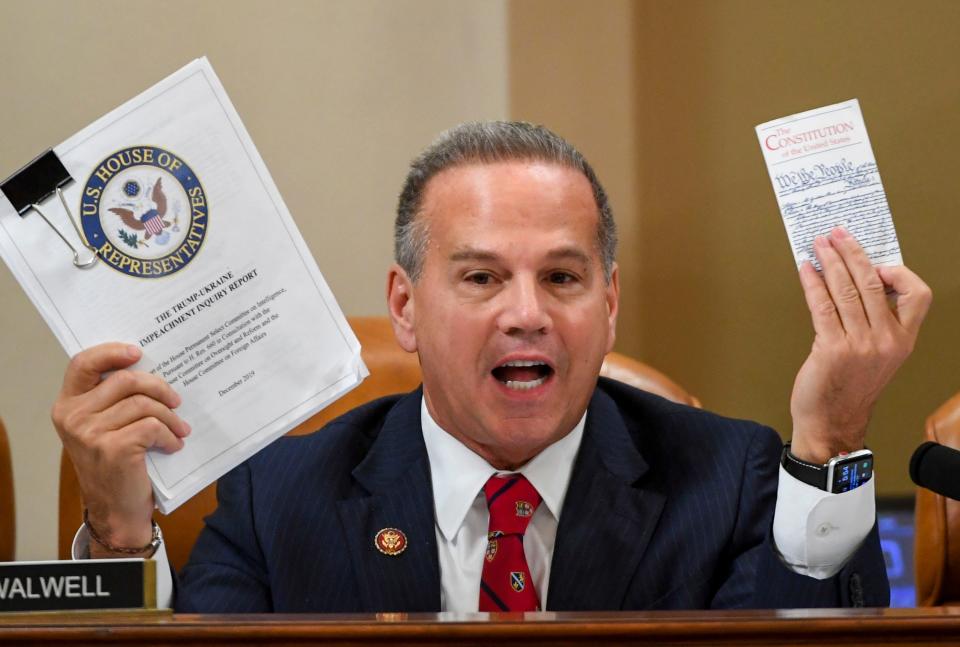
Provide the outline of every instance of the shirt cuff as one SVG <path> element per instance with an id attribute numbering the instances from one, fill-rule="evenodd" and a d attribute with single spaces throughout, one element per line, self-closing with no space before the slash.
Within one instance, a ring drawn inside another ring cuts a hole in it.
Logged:
<path id="1" fill-rule="evenodd" d="M 153 556 L 149 559 L 156 561 L 156 599 L 158 608 L 172 608 L 173 596 L 173 582 L 170 568 L 163 541 L 162 532 L 160 532 L 160 544 Z M 74 538 L 71 549 L 71 556 L 73 560 L 81 560 L 90 559 L 90 537 L 86 525 L 81 525 Z"/>
<path id="2" fill-rule="evenodd" d="M 843 493 L 830 493 L 802 482 L 788 474 L 781 465 L 779 472 L 778 492 L 773 525 L 773 535 L 775 546 L 785 565 L 796 573 L 819 579 L 827 579 L 837 574 L 859 547 L 874 525 L 876 515 L 875 492 L 876 474 L 864 485 Z"/>

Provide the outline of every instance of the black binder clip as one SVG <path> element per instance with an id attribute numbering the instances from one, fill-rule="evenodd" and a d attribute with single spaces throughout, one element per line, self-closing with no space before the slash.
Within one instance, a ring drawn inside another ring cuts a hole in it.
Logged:
<path id="1" fill-rule="evenodd" d="M 79 268 L 89 268 L 97 261 L 97 250 L 88 244 L 80 228 L 63 195 L 62 188 L 72 182 L 72 178 L 55 153 L 51 149 L 42 154 L 1 183 L 0 188 L 21 216 L 25 216 L 28 211 L 34 210 L 73 252 L 74 256 L 73 264 Z M 72 244 L 41 210 L 40 203 L 56 193 L 80 242 L 79 247 Z"/>

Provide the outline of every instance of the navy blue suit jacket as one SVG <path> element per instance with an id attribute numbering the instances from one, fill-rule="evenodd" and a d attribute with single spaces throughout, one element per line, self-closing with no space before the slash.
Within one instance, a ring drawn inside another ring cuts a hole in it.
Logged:
<path id="1" fill-rule="evenodd" d="M 611 380 L 601 379 L 589 406 L 585 430 L 559 523 L 550 577 L 548 610 L 587 610 L 886 606 L 890 592 L 875 528 L 838 576 L 821 581 L 791 573 L 775 554 L 771 534 L 781 443 L 772 429 L 682 406 Z M 218 481 L 219 508 L 210 517 L 176 586 L 176 608 L 181 611 L 220 612 L 428 612 L 440 610 L 440 582 L 430 470 L 420 426 L 420 391 L 378 400 L 350 412 L 311 435 L 281 439 Z M 404 530 L 410 545 L 399 557 L 380 554 L 373 545 L 376 533 L 387 526 Z"/>

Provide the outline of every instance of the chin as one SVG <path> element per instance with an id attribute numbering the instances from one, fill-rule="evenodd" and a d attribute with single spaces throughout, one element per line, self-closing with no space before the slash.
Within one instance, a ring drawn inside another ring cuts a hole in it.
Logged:
<path id="1" fill-rule="evenodd" d="M 558 433 L 557 426 L 552 426 L 548 429 L 538 429 L 531 431 L 530 426 L 511 424 L 510 428 L 502 430 L 507 433 L 500 445 L 501 450 L 498 455 L 509 462 L 517 466 L 521 465 L 527 462 L 546 448 L 561 438 L 573 429 Z"/>

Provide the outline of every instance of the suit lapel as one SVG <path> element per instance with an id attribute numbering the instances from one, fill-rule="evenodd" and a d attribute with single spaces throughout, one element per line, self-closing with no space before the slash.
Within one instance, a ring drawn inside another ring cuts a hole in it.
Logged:
<path id="1" fill-rule="evenodd" d="M 422 436 L 420 421 L 421 390 L 402 398 L 388 415 L 370 451 L 352 473 L 361 489 L 338 503 L 338 511 L 364 607 L 369 612 L 416 611 L 435 612 L 440 610 L 440 580 L 435 530 L 433 499 L 428 460 Z M 398 555 L 385 555 L 375 547 L 375 536 L 383 528 L 396 528 L 404 533 L 408 542 L 407 548 Z"/>
<path id="2" fill-rule="evenodd" d="M 598 389 L 593 396 L 588 412 L 585 431 L 561 514 L 552 563 L 547 605 L 548 610 L 610 610 L 622 608 L 623 601 L 664 505 L 665 497 L 657 492 L 635 487 L 635 483 L 649 469 L 632 441 L 614 400 Z"/>

